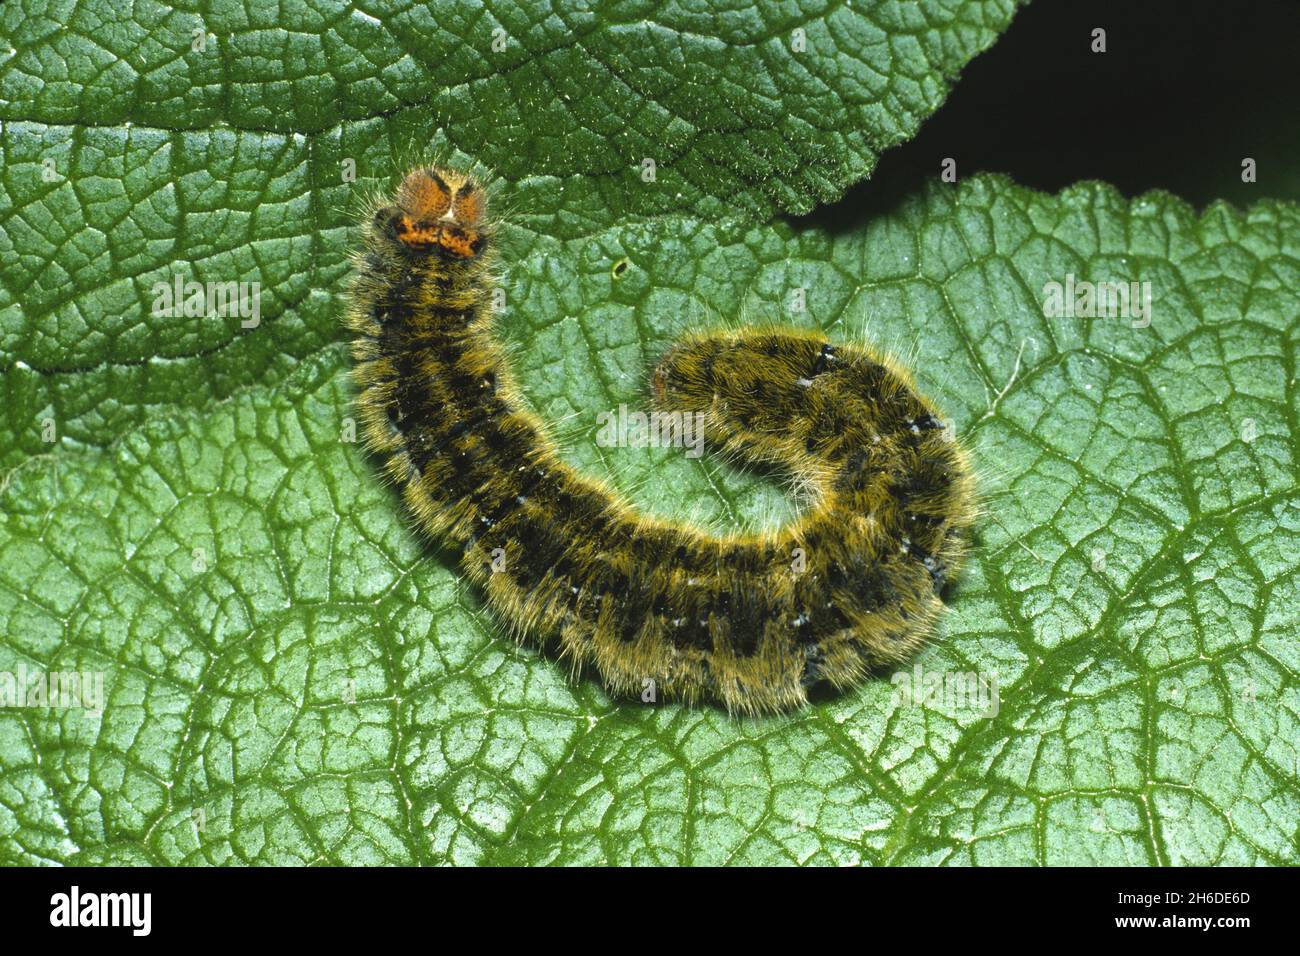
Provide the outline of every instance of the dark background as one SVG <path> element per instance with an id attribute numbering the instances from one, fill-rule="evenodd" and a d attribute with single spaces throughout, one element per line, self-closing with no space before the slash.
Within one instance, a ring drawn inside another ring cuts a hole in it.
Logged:
<path id="1" fill-rule="evenodd" d="M 1295 0 L 1036 0 L 1018 12 L 1009 30 L 987 51 L 967 66 L 944 104 L 910 143 L 885 153 L 874 176 L 826 211 L 829 220 L 858 209 L 885 180 L 938 176 L 943 157 L 956 158 L 959 179 L 980 171 L 1001 172 L 1023 185 L 1054 193 L 1077 180 L 1104 180 L 1130 198 L 1155 188 L 1170 191 L 1200 209 L 1218 198 L 1243 206 L 1266 197 L 1300 200 L 1300 3 Z M 1257 160 L 1256 184 L 1241 182 L 1242 158 Z M 1092 29 L 1106 29 L 1107 53 L 1092 53 Z"/>

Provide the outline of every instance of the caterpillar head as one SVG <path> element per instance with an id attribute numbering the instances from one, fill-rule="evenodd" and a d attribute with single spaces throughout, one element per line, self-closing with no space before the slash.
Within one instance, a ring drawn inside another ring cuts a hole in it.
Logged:
<path id="1" fill-rule="evenodd" d="M 394 205 L 381 207 L 375 214 L 375 227 L 410 253 L 417 255 L 436 255 L 449 259 L 474 259 L 481 255 L 488 245 L 490 231 L 486 225 L 486 198 L 483 188 L 468 175 L 449 169 L 418 167 L 407 174 L 397 192 Z"/>

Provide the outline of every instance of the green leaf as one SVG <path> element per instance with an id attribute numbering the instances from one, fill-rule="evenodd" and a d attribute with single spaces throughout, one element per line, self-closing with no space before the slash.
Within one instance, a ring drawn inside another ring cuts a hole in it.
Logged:
<path id="1" fill-rule="evenodd" d="M 457 150 L 514 182 L 523 224 L 548 235 L 574 237 L 630 216 L 691 209 L 704 216 L 807 210 L 870 173 L 879 151 L 908 138 L 945 97 L 949 78 L 994 40 L 1014 12 L 1012 0 L 931 0 L 917 5 L 765 3 L 723 12 L 645 2 L 602 3 L 599 14 L 534 3 L 383 4 L 324 12 L 291 3 L 283 25 L 237 1 L 205 3 L 202 15 L 143 2 L 67 1 L 36 14 L 15 3 L 0 8 L 0 257 L 0 357 L 28 366 L 5 376 L 3 396 L 24 423 L 52 408 L 67 441 L 102 447 L 158 411 L 205 407 L 251 383 L 269 383 L 338 337 L 334 297 L 346 273 L 347 230 L 361 194 L 419 157 Z M 238 319 L 161 319 L 140 308 L 179 273 L 198 282 L 260 282 L 261 327 L 251 336 Z M 45 451 L 37 431 L 0 422 L 0 469 Z M 641 162 L 656 160 L 655 182 L 643 182 Z M 790 49 L 794 29 L 803 29 L 803 52 Z"/>
<path id="2" fill-rule="evenodd" d="M 323 161 L 310 146 L 345 136 L 354 124 L 392 121 L 422 144 L 428 133 L 430 111 L 456 132 L 455 145 L 514 181 L 529 176 L 593 179 L 601 199 L 644 211 L 697 205 L 715 211 L 808 210 L 870 173 L 880 151 L 907 139 L 944 100 L 949 84 L 968 60 L 989 46 L 1011 19 L 1017 0 L 927 0 L 921 3 L 766 2 L 716 6 L 624 0 L 588 4 L 451 0 L 430 4 L 376 0 L 363 8 L 296 3 L 259 10 L 237 0 L 215 0 L 197 14 L 146 0 L 130 5 L 66 0 L 35 16 L 18 4 L 0 12 L 0 33 L 14 49 L 0 71 L 0 96 L 8 118 L 103 127 L 126 123 L 171 132 L 169 146 L 204 148 L 206 136 L 181 136 L 223 127 L 256 132 L 261 151 L 295 153 L 294 165 Z M 657 164 L 656 190 L 636 189 L 645 157 Z"/>
<path id="3" fill-rule="evenodd" d="M 239 5 L 205 7 L 204 17 L 147 5 L 71 4 L 44 17 L 0 9 L 0 401 L 0 671 L 104 673 L 103 709 L 0 708 L 0 863 L 461 862 L 1298 863 L 1300 494 L 1296 481 L 1300 210 L 1288 203 L 1195 212 L 1164 194 L 1128 200 L 1097 184 L 1046 197 L 999 178 L 875 183 L 873 209 L 846 210 L 833 227 L 760 218 L 838 194 L 939 103 L 945 78 L 1005 26 L 1011 4 L 950 3 L 719 13 L 608 4 L 602 16 L 447 5 L 435 24 L 424 7 L 326 13 L 294 6 L 291 32 Z M 448 562 L 413 539 L 396 496 L 348 435 L 352 393 L 338 312 L 355 195 L 399 173 L 413 143 L 465 151 L 505 172 L 505 336 L 530 399 L 569 436 L 566 454 L 652 510 L 724 529 L 783 521 L 793 507 L 772 483 L 670 450 L 597 448 L 596 412 L 643 402 L 645 369 L 681 330 L 702 322 L 777 318 L 913 353 L 921 382 L 972 445 L 988 503 L 973 559 L 920 673 L 995 677 L 998 709 L 905 701 L 888 678 L 781 719 L 738 721 L 715 710 L 614 701 L 552 659 L 502 637 Z M 1045 317 L 1043 287 L 1072 273 L 1078 280 L 1150 282 L 1151 322 Z M 153 283 L 184 279 L 261 282 L 260 322 L 152 315 Z M 648 185 L 634 165 L 666 128 L 685 137 Z M 807 30 L 810 65 L 774 55 L 796 24 Z M 507 63 L 487 60 L 495 26 L 507 29 Z M 190 49 L 194 24 L 216 36 L 204 56 Z M 455 136 L 433 129 L 428 92 Z M 807 312 L 791 312 L 792 290 L 806 289 Z M 362 178 L 340 181 L 347 158 Z"/>
<path id="4" fill-rule="evenodd" d="M 107 671 L 105 713 L 19 709 L 0 715 L 0 850 L 8 861 L 329 862 L 1296 862 L 1297 764 L 1300 493 L 1296 486 L 1295 332 L 1300 272 L 1300 211 L 1266 202 L 1243 214 L 1218 206 L 1201 217 L 1167 196 L 1126 201 L 1102 186 L 1080 186 L 1055 199 L 982 177 L 957 187 L 931 183 L 833 236 L 818 229 L 704 222 L 685 214 L 605 227 L 571 240 L 512 229 L 505 328 L 529 394 L 552 421 L 575 413 L 583 423 L 568 453 L 651 508 L 731 527 L 772 517 L 780 496 L 770 485 L 670 450 L 597 449 L 594 411 L 638 402 L 644 365 L 694 316 L 781 313 L 793 287 L 806 288 L 809 311 L 790 320 L 913 350 L 922 383 L 954 417 L 987 475 L 988 512 L 974 560 L 936 642 L 918 661 L 923 671 L 995 674 L 999 712 L 907 705 L 886 680 L 780 720 L 737 721 L 715 711 L 608 701 L 591 681 L 568 682 L 563 666 L 494 634 L 473 593 L 410 537 L 395 497 L 341 430 L 351 411 L 345 347 L 331 344 L 276 386 L 249 386 L 225 404 L 152 418 L 103 450 L 64 448 L 12 476 L 0 531 L 0 611 L 7 655 L 33 669 Z M 1069 273 L 1096 281 L 1134 278 L 1152 283 L 1152 320 L 1044 318 L 1039 290 Z"/>

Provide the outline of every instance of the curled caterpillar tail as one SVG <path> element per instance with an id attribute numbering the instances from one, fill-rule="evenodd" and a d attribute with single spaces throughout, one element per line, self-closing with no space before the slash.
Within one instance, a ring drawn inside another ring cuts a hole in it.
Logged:
<path id="1" fill-rule="evenodd" d="M 917 393 L 906 371 L 866 348 L 832 344 L 816 333 L 767 329 L 692 336 L 674 346 L 653 372 L 654 400 L 665 409 L 704 413 L 706 440 L 743 459 L 785 469 L 809 490 L 813 504 L 795 523 L 774 532 L 720 537 L 637 513 L 610 488 L 564 464 L 538 418 L 526 409 L 491 330 L 493 231 L 481 185 L 460 172 L 420 168 L 407 175 L 392 205 L 380 206 L 366 222 L 349 315 L 364 431 L 424 532 L 458 546 L 465 573 L 482 587 L 494 611 L 522 634 L 557 639 L 562 653 L 580 664 L 593 664 L 616 695 L 640 694 L 650 681 L 667 698 L 716 701 L 739 713 L 773 712 L 801 706 L 818 681 L 841 689 L 864 679 L 873 667 L 904 661 L 920 647 L 942 605 L 938 591 L 960 563 L 974 511 L 974 488 L 966 457 L 931 404 Z"/>

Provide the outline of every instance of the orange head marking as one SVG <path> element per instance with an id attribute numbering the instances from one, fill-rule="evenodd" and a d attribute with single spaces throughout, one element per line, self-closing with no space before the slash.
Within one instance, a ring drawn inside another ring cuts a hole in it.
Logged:
<path id="1" fill-rule="evenodd" d="M 452 193 L 445 181 L 435 170 L 426 168 L 417 168 L 407 175 L 399 188 L 397 196 L 397 205 L 414 220 L 435 220 L 444 216 L 450 210 Z"/>
<path id="2" fill-rule="evenodd" d="M 389 221 L 390 234 L 412 251 L 421 253 L 438 252 L 450 258 L 474 258 L 482 252 L 487 243 L 487 237 L 481 225 L 486 214 L 486 203 L 482 189 L 469 177 L 455 171 L 420 167 L 408 173 L 397 192 L 395 209 Z"/>
<path id="3" fill-rule="evenodd" d="M 467 181 L 458 188 L 455 195 L 455 203 L 453 216 L 457 222 L 466 227 L 474 227 L 480 223 L 486 211 L 483 193 L 474 183 Z"/>

